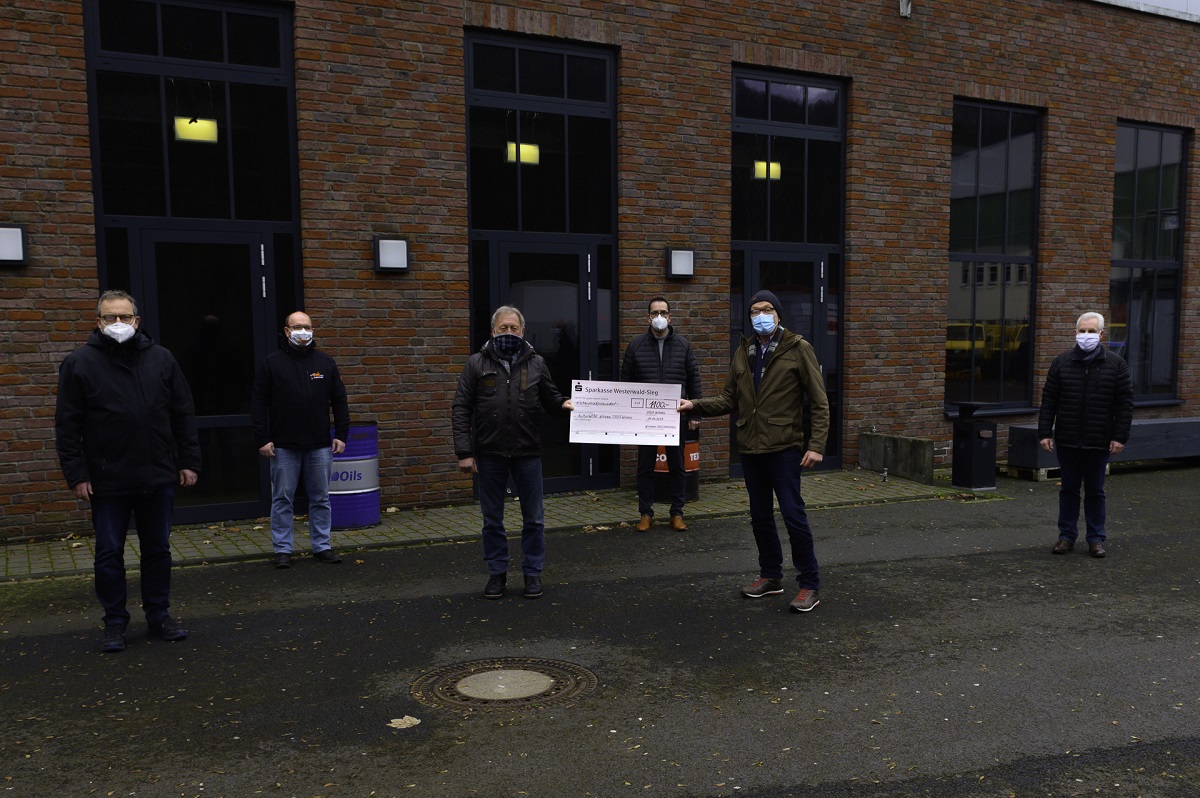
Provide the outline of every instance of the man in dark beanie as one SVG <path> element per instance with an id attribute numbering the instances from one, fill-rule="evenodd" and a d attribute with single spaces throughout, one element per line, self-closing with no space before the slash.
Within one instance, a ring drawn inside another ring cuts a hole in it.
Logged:
<path id="1" fill-rule="evenodd" d="M 743 341 L 734 354 L 730 374 L 722 392 L 713 398 L 679 401 L 679 412 L 692 412 L 704 418 L 738 412 L 737 439 L 750 506 L 752 527 L 759 552 L 760 577 L 740 590 L 745 597 L 754 598 L 783 593 L 782 549 L 775 522 L 773 494 L 777 501 L 788 532 L 799 591 L 790 606 L 795 612 L 807 612 L 819 605 L 819 570 L 800 486 L 801 469 L 821 463 L 831 417 L 823 377 L 812 346 L 800 335 L 782 328 L 780 300 L 770 291 L 761 290 L 749 299 L 749 317 L 756 335 Z M 803 428 L 803 400 L 806 393 L 810 404 L 811 435 L 807 440 Z"/>

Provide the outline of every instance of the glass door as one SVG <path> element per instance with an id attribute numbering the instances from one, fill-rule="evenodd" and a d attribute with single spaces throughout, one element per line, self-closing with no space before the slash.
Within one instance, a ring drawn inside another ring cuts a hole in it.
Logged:
<path id="1" fill-rule="evenodd" d="M 605 374 L 600 371 L 611 358 L 612 337 L 601 332 L 611 326 L 612 293 L 597 277 L 599 272 L 591 247 L 586 245 L 502 243 L 499 248 L 498 305 L 508 304 L 520 308 L 526 319 L 526 339 L 545 360 L 560 392 L 569 398 L 572 379 L 612 379 L 610 364 Z M 543 415 L 542 454 L 546 492 L 558 492 L 603 486 L 616 481 L 615 447 L 569 443 L 569 417 L 565 414 Z"/>
<path id="2" fill-rule="evenodd" d="M 171 351 L 179 362 L 194 397 L 202 455 L 202 470 L 196 487 L 178 492 L 175 519 L 181 523 L 268 515 L 269 511 L 269 475 L 253 441 L 249 402 L 256 368 L 265 356 L 271 335 L 266 298 L 270 275 L 264 267 L 268 237 L 246 234 L 154 231 L 143 235 L 144 282 L 147 300 L 142 319 L 153 339 Z"/>

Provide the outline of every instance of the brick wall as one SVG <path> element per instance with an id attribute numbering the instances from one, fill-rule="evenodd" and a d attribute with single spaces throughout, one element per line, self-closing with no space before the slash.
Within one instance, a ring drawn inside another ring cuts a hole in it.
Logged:
<path id="1" fill-rule="evenodd" d="M 94 312 L 97 289 L 81 4 L 54 0 L 21 0 L 0 6 L 0 223 L 27 224 L 30 266 L 0 269 L 0 537 L 34 534 L 48 529 L 82 531 L 85 519 L 62 479 L 55 454 L 53 428 L 54 401 L 58 362 L 86 337 Z"/>
<path id="2" fill-rule="evenodd" d="M 1041 169 L 1035 381 L 1039 386 L 1051 357 L 1070 344 L 1069 325 L 1083 308 L 1107 308 L 1113 156 L 1118 118 L 1195 129 L 1200 118 L 1200 26 L 1078 0 L 1033 0 L 1004 4 L 974 0 L 922 0 L 904 20 L 892 0 L 856 3 L 774 2 L 412 2 L 299 0 L 294 6 L 305 301 L 350 384 L 354 416 L 379 422 L 384 505 L 432 504 L 468 499 L 470 482 L 455 472 L 448 422 L 454 380 L 468 352 L 464 27 L 612 46 L 618 53 L 618 217 L 621 344 L 643 329 L 646 297 L 661 292 L 671 299 L 677 325 L 696 344 L 708 393 L 720 387 L 727 367 L 731 69 L 742 64 L 841 78 L 848 82 L 846 242 L 843 321 L 845 462 L 854 464 L 861 429 L 936 440 L 944 463 L 951 427 L 942 413 L 951 115 L 955 97 L 1019 104 L 1045 111 Z M 16 0 L 0 9 L 0 219 L 29 223 L 33 265 L 0 273 L 1 345 L 0 447 L 2 536 L 83 520 L 58 477 L 51 426 L 55 364 L 84 337 L 96 288 L 81 23 L 78 4 Z M 1181 323 L 1180 406 L 1138 415 L 1195 415 L 1200 386 L 1200 342 L 1195 324 Z M 371 235 L 399 233 L 411 238 L 412 272 L 381 277 L 371 270 Z M 1184 320 L 1200 313 L 1200 233 L 1190 217 L 1185 230 Z M 723 473 L 728 450 L 727 425 L 715 419 L 705 423 L 703 466 L 707 474 Z M 696 279 L 670 284 L 664 277 L 664 252 L 671 245 L 696 250 Z M 1200 169 L 1188 169 L 1188 196 L 1198 196 Z M 632 452 L 625 452 L 623 473 L 630 482 Z"/>

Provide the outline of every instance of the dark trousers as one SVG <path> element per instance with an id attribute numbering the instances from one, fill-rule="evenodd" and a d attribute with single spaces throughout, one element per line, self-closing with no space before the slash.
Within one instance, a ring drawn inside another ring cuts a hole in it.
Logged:
<path id="1" fill-rule="evenodd" d="M 521 545 L 523 556 L 522 572 L 526 575 L 540 575 L 544 565 L 545 548 L 542 462 L 540 457 L 508 457 L 477 454 L 475 458 L 478 471 L 477 487 L 483 521 L 482 538 L 484 557 L 489 574 L 506 573 L 510 557 L 504 519 L 506 486 L 510 473 L 516 485 L 522 516 L 522 532 Z"/>
<path id="2" fill-rule="evenodd" d="M 748 494 L 752 526 L 759 553 L 760 577 L 781 580 L 783 555 L 775 520 L 773 496 L 778 499 L 779 509 L 788 533 L 793 564 L 798 573 L 798 587 L 819 590 L 820 584 L 819 569 L 814 549 L 813 537 L 809 526 L 801 493 L 801 462 L 803 455 L 799 449 L 790 448 L 780 452 L 765 454 L 745 454 L 741 456 L 744 479 Z"/>
<path id="3" fill-rule="evenodd" d="M 658 446 L 638 446 L 637 451 L 638 456 L 637 473 L 637 492 L 640 515 L 653 516 L 655 470 Z M 671 496 L 670 516 L 682 516 L 686 498 L 686 475 L 684 469 L 683 446 L 665 447 L 666 461 L 669 469 Z"/>
<path id="4" fill-rule="evenodd" d="M 1080 513 L 1080 492 L 1082 487 L 1084 491 L 1083 505 L 1086 523 L 1086 542 L 1091 543 L 1103 543 L 1106 538 L 1106 494 L 1104 489 L 1105 473 L 1110 453 L 1106 450 L 1056 446 L 1055 450 L 1060 466 L 1059 514 L 1058 523 L 1060 539 L 1074 543 L 1078 536 L 1077 525 Z"/>
<path id="5" fill-rule="evenodd" d="M 105 611 L 103 620 L 106 625 L 127 625 L 131 617 L 126 607 L 127 593 L 124 551 L 131 517 L 135 519 L 140 551 L 140 580 L 143 611 L 148 622 L 157 622 L 168 615 L 172 558 L 170 549 L 171 515 L 177 486 L 167 485 L 149 492 L 128 495 L 106 496 L 93 494 L 91 498 L 92 521 L 95 534 L 95 591 Z"/>

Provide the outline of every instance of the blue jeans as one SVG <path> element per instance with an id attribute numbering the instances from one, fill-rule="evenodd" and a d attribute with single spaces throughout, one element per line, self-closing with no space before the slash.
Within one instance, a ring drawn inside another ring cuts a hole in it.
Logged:
<path id="1" fill-rule="evenodd" d="M 1056 446 L 1055 450 L 1060 467 L 1059 516 L 1058 520 L 1059 538 L 1074 543 L 1078 536 L 1077 524 L 1080 513 L 1080 493 L 1081 485 L 1085 492 L 1083 503 L 1086 525 L 1086 539 L 1088 543 L 1103 543 L 1106 538 L 1106 494 L 1104 489 L 1105 473 L 1109 457 L 1108 450 Z"/>
<path id="2" fill-rule="evenodd" d="M 801 493 L 801 468 L 802 452 L 795 447 L 778 452 L 766 454 L 745 454 L 741 456 L 744 479 L 748 493 L 752 526 L 759 553 L 760 576 L 769 579 L 782 579 L 783 554 L 775 520 L 773 494 L 778 500 L 780 513 L 787 529 L 791 546 L 792 562 L 798 573 L 797 580 L 799 588 L 820 589 L 819 569 L 814 549 L 813 537 L 809 526 Z"/>
<path id="3" fill-rule="evenodd" d="M 637 474 L 636 483 L 640 515 L 654 516 L 653 506 L 655 494 L 655 469 L 658 446 L 639 446 L 637 450 Z M 669 469 L 671 498 L 670 515 L 682 517 L 684 504 L 686 499 L 686 477 L 684 469 L 683 446 L 665 447 L 666 461 Z"/>
<path id="4" fill-rule="evenodd" d="M 510 557 L 504 521 L 505 492 L 510 473 L 516 485 L 522 514 L 521 549 L 524 557 L 522 570 L 525 575 L 540 575 L 543 569 L 545 552 L 542 463 L 539 456 L 513 457 L 479 455 L 475 456 L 478 472 L 477 485 L 481 511 L 483 517 L 482 538 L 484 558 L 489 574 L 506 573 Z"/>
<path id="5" fill-rule="evenodd" d="M 271 531 L 275 553 L 291 553 L 293 549 L 293 536 L 294 496 L 302 473 L 309 503 L 308 520 L 313 553 L 330 549 L 331 518 L 329 494 L 329 482 L 333 451 L 327 446 L 314 449 L 284 449 L 276 447 L 274 457 L 270 459 L 272 490 Z"/>
<path id="6" fill-rule="evenodd" d="M 126 607 L 127 592 L 124 553 L 131 515 L 135 520 L 140 547 L 140 578 L 143 611 L 148 622 L 157 622 L 168 615 L 172 558 L 170 548 L 171 518 L 176 485 L 167 485 L 148 492 L 128 495 L 92 495 L 90 504 L 95 538 L 95 591 L 105 611 L 103 618 L 105 625 L 128 625 L 131 616 Z"/>

